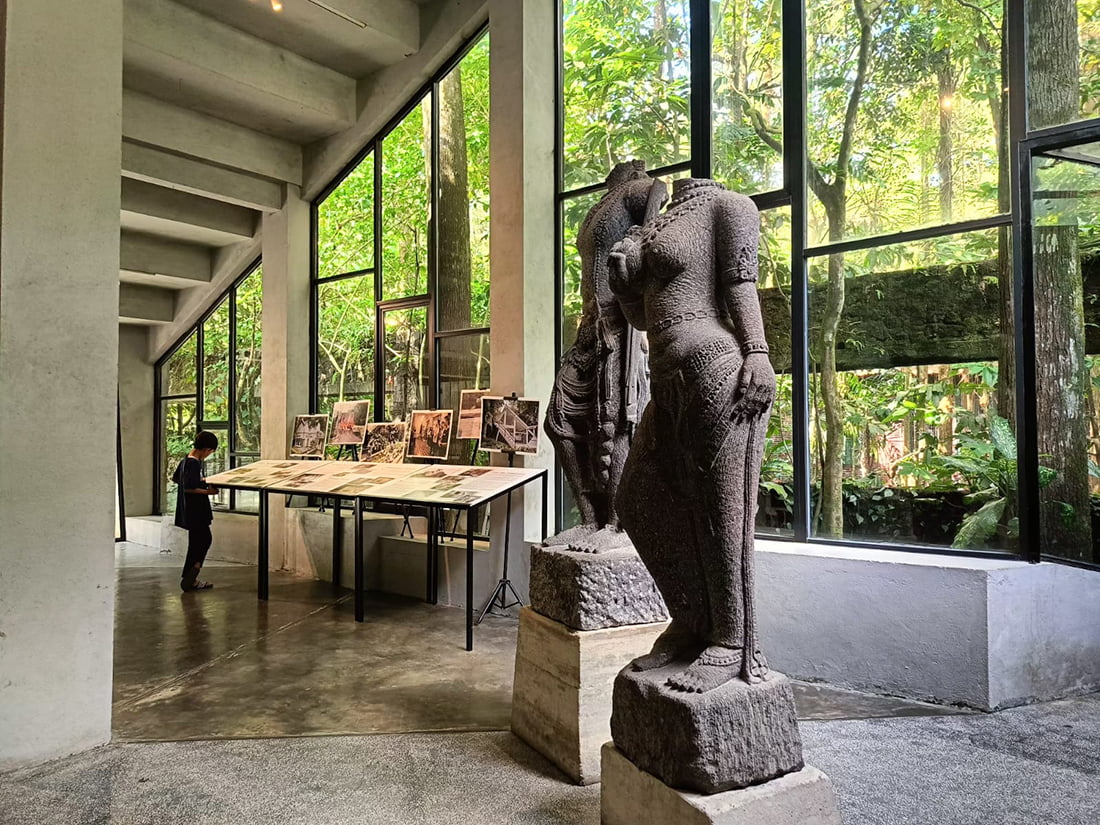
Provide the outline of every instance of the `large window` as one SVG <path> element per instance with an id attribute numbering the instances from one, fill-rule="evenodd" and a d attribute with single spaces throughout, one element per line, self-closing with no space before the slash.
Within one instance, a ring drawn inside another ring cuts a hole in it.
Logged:
<path id="1" fill-rule="evenodd" d="M 212 430 L 219 438 L 219 450 L 206 461 L 205 469 L 209 475 L 258 459 L 260 447 L 260 401 L 262 273 L 258 265 L 243 276 L 157 366 L 157 499 L 161 512 L 171 512 L 175 506 L 176 489 L 170 478 L 180 460 L 191 450 L 197 431 Z M 212 500 L 215 507 L 246 512 L 257 512 L 258 503 L 254 492 L 225 490 Z"/>
<path id="2" fill-rule="evenodd" d="M 336 401 L 370 399 L 374 421 L 403 420 L 413 408 L 459 407 L 458 389 L 489 388 L 489 41 L 484 33 L 446 67 L 366 149 L 348 171 L 316 203 L 314 411 L 329 412 Z"/>
<path id="3" fill-rule="evenodd" d="M 806 540 L 862 541 L 887 546 L 1021 554 L 1035 560 L 1044 552 L 1100 564 L 1094 513 L 1100 513 L 1100 368 L 1094 364 L 1092 307 L 1100 290 L 1090 279 L 1097 236 L 1100 124 L 1096 107 L 1100 45 L 1100 0 L 862 2 L 853 0 L 711 2 L 703 0 L 562 0 L 559 207 L 561 251 L 561 350 L 574 340 L 580 304 L 576 232 L 614 163 L 637 158 L 665 180 L 679 176 L 712 177 L 756 200 L 762 215 L 760 298 L 779 384 L 760 489 L 758 531 Z M 1032 171 L 1018 174 L 1011 157 L 1030 158 Z M 567 495 L 559 519 L 571 521 Z"/>

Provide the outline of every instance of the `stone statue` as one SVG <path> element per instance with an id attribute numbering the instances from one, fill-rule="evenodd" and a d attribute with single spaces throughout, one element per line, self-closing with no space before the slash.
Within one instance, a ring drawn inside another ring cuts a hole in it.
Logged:
<path id="1" fill-rule="evenodd" d="M 758 484 L 769 412 L 775 395 L 775 376 L 770 363 L 756 288 L 759 216 L 753 201 L 709 180 L 676 180 L 667 210 L 648 224 L 632 228 L 610 254 L 610 284 L 631 324 L 648 333 L 653 398 L 640 420 L 618 490 L 618 509 L 623 525 L 666 602 L 672 621 L 648 654 L 634 660 L 616 679 L 611 727 L 616 746 L 633 763 L 671 785 L 708 794 L 761 782 L 803 767 L 790 683 L 780 674 L 771 674 L 758 646 L 753 598 L 753 540 Z"/>
<path id="2" fill-rule="evenodd" d="M 630 228 L 656 215 L 668 196 L 664 184 L 647 176 L 643 161 L 618 163 L 606 179 L 607 193 L 588 213 L 578 233 L 577 245 L 582 259 L 581 290 L 584 305 L 575 344 L 565 355 L 548 404 L 544 428 L 555 447 L 580 512 L 581 524 L 546 540 L 544 546 L 564 546 L 573 551 L 596 552 L 629 546 L 629 539 L 621 530 L 614 498 L 636 424 L 649 399 L 645 336 L 637 332 L 626 320 L 608 284 L 608 255 Z"/>

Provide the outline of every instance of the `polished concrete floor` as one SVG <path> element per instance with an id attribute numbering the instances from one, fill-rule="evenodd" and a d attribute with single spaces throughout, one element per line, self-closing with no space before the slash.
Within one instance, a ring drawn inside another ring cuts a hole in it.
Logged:
<path id="1" fill-rule="evenodd" d="M 292 825 L 592 825 L 599 823 L 599 785 L 579 787 L 569 784 L 550 764 L 507 732 L 477 732 L 126 744 L 116 744 L 38 768 L 0 776 L 0 824 L 8 825 Z M 807 761 L 825 771 L 834 783 L 845 825 L 1098 825 L 1100 819 L 1100 697 L 1095 696 L 1002 712 L 998 714 L 810 722 L 801 725 Z"/>
<path id="2" fill-rule="evenodd" d="M 340 823 L 494 825 L 597 825 L 600 786 L 578 787 L 507 731 L 515 620 L 490 619 L 478 629 L 476 651 L 463 651 L 463 612 L 394 598 L 373 598 L 365 625 L 353 622 L 348 600 L 320 583 L 274 575 L 269 603 L 255 600 L 254 568 L 211 564 L 206 572 L 216 589 L 185 596 L 177 592 L 178 562 L 141 547 L 120 547 L 116 653 L 115 744 L 38 767 L 0 775 L 0 825 L 336 825 Z M 972 714 L 810 685 L 797 685 L 806 759 L 832 777 L 846 825 L 1098 825 L 1100 821 L 1100 695 L 989 714 Z"/>
<path id="3" fill-rule="evenodd" d="M 516 632 L 514 618 L 489 616 L 475 631 L 475 650 L 465 651 L 464 611 L 381 594 L 369 598 L 366 623 L 355 624 L 350 594 L 334 592 L 328 584 L 273 573 L 268 603 L 257 601 L 255 567 L 209 564 L 203 577 L 216 585 L 213 590 L 184 594 L 178 590 L 178 560 L 137 544 L 119 547 L 115 656 L 114 733 L 117 741 L 174 740 L 377 733 L 508 730 Z M 944 714 L 958 711 L 912 702 L 839 690 L 820 685 L 796 684 L 796 697 L 802 719 L 833 719 Z"/>

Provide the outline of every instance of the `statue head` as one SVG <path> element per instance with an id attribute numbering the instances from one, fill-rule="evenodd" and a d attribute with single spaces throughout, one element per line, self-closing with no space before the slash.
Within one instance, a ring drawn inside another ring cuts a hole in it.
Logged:
<path id="1" fill-rule="evenodd" d="M 646 173 L 646 164 L 644 160 L 632 160 L 617 163 L 607 177 L 606 182 L 607 188 L 611 189 L 628 181 L 648 177 Z"/>

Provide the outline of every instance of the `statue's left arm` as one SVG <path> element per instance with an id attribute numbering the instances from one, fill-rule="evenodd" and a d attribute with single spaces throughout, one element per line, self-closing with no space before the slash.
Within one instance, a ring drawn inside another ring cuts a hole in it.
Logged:
<path id="1" fill-rule="evenodd" d="M 743 196 L 731 194 L 720 201 L 715 218 L 716 267 L 720 298 L 729 317 L 744 358 L 733 416 L 739 420 L 764 415 L 775 399 L 776 378 L 768 356 L 768 349 L 756 285 L 758 274 L 759 214 L 751 200 Z"/>

